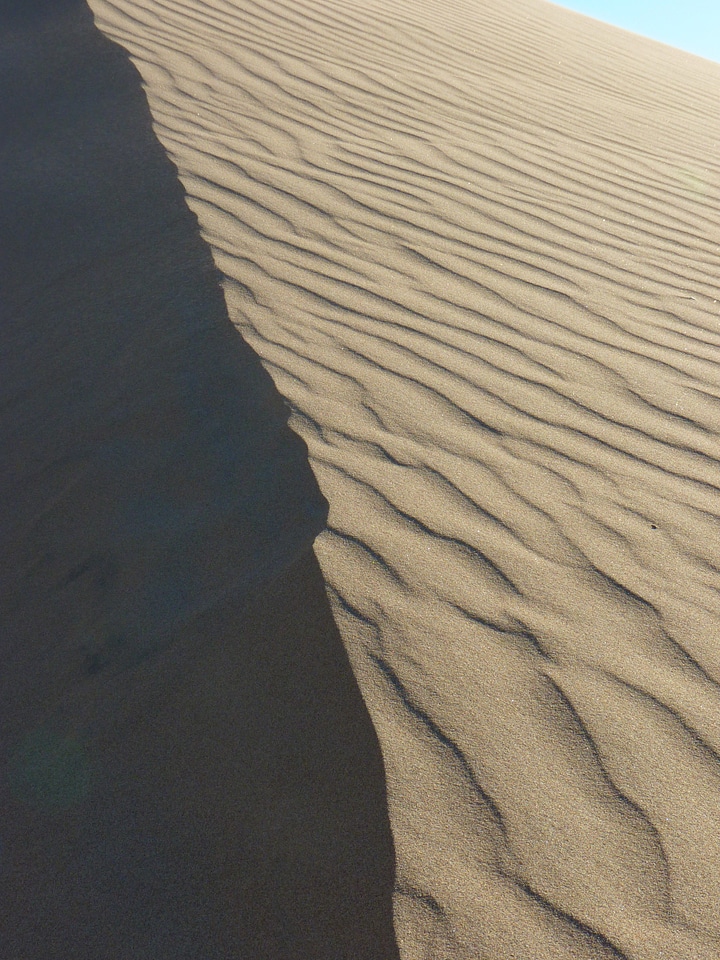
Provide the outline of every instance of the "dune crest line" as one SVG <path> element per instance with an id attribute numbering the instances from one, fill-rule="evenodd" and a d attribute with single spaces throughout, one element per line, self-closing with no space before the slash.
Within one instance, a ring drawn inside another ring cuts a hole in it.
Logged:
<path id="1" fill-rule="evenodd" d="M 403 958 L 710 960 L 720 955 L 720 647 L 720 445 L 720 313 L 719 66 L 595 23 L 540 1 L 382 0 L 90 0 L 99 27 L 128 49 L 144 78 L 158 136 L 174 161 L 224 280 L 229 313 L 288 401 L 330 513 L 316 549 L 342 635 L 382 744 L 397 857 L 395 927 Z"/>
<path id="2" fill-rule="evenodd" d="M 155 135 L 140 76 L 124 48 L 99 31 L 84 0 L 18 0 L 0 10 L 0 241 L 0 869 L 0 956 L 5 960 L 261 960 L 398 958 L 393 919 L 395 861 L 381 748 L 332 612 L 312 542 L 326 526 L 327 506 L 308 462 L 307 447 L 288 425 L 289 409 L 258 358 L 229 319 L 220 276 L 170 159 Z"/>

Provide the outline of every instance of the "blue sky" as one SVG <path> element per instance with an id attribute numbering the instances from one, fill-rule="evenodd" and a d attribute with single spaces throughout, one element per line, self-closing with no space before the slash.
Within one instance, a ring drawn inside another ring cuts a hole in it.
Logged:
<path id="1" fill-rule="evenodd" d="M 720 0 L 552 0 L 556 5 L 564 7 L 691 52 L 703 57 L 720 62 Z"/>

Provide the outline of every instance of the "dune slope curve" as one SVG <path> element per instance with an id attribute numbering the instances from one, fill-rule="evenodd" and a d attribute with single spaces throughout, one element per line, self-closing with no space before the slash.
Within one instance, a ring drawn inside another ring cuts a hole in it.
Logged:
<path id="1" fill-rule="evenodd" d="M 395 924 L 404 958 L 709 960 L 720 955 L 720 687 L 720 473 L 718 437 L 720 402 L 718 90 L 720 67 L 532 0 L 232 0 L 90 0 L 100 28 L 128 48 L 144 78 L 158 136 L 172 156 L 225 281 L 230 313 L 288 401 L 331 512 L 316 548 L 338 621 L 383 747 L 397 857 Z"/>

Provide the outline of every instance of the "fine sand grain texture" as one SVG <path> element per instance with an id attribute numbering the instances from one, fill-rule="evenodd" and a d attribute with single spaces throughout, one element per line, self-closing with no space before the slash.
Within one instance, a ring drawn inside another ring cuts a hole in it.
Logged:
<path id="1" fill-rule="evenodd" d="M 128 51 L 144 80 L 155 133 L 173 162 L 223 281 L 228 315 L 292 409 L 289 425 L 303 440 L 329 515 L 314 545 L 335 618 L 382 748 L 395 859 L 394 924 L 402 960 L 718 960 L 720 949 L 720 137 L 719 66 L 530 0 L 89 0 L 99 30 Z M 392 957 L 382 942 L 385 863 L 379 863 L 372 939 L 358 940 L 361 921 L 340 942 L 269 939 L 226 957 Z M 252 892 L 261 917 L 285 887 L 271 860 Z M 381 809 L 370 736 L 357 754 L 367 760 L 369 791 L 360 811 Z M 201 483 L 205 451 L 187 450 Z M 380 823 L 371 849 L 387 854 L 389 846 Z M 233 836 L 227 805 L 215 836 Z M 371 855 L 365 861 L 364 897 L 371 904 Z M 332 913 L 317 910 L 317 923 L 332 932 Z"/>

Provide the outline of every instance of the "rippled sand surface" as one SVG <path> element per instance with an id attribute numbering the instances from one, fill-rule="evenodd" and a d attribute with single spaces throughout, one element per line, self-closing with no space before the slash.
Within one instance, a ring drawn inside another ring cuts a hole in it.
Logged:
<path id="1" fill-rule="evenodd" d="M 307 445 L 310 466 L 330 513 L 314 545 L 339 631 L 381 747 L 395 857 L 394 925 L 402 960 L 716 960 L 720 955 L 720 206 L 720 67 L 534 0 L 286 0 L 90 0 L 97 27 L 130 54 L 144 81 L 155 133 L 174 165 L 221 277 L 229 317 L 291 408 L 289 425 Z M 329 942 L 302 957 L 337 956 Z M 301 956 L 276 943 L 266 956 Z"/>

